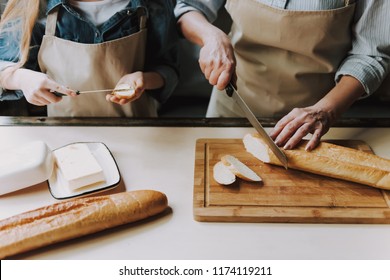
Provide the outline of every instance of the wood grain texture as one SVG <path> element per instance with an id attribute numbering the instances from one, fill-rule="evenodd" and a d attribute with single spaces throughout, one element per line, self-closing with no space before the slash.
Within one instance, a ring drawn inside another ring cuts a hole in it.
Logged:
<path id="1" fill-rule="evenodd" d="M 386 191 L 359 184 L 312 174 L 290 169 L 286 171 L 284 168 L 263 163 L 246 152 L 241 139 L 198 139 L 196 144 L 194 190 L 194 220 L 205 222 L 285 222 L 308 223 L 363 223 L 390 224 L 390 191 Z M 230 186 L 224 186 L 217 183 L 213 178 L 213 167 L 226 153 L 235 156 L 262 177 L 263 182 L 249 182 L 239 179 Z M 345 140 L 341 141 L 333 141 L 333 143 L 350 147 L 372 153 L 370 148 L 365 142 L 354 140 Z"/>

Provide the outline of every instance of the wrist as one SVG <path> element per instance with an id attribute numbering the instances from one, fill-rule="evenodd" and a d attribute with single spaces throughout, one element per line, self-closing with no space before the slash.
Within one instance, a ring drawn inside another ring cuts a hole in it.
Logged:
<path id="1" fill-rule="evenodd" d="M 201 40 L 201 46 L 208 45 L 206 44 L 211 43 L 215 44 L 215 42 L 220 42 L 223 44 L 230 44 L 230 42 L 229 38 L 226 33 L 225 33 L 221 30 L 218 28 L 214 26 L 211 26 L 207 31 L 202 33 Z"/>
<path id="2" fill-rule="evenodd" d="M 360 82 L 354 78 L 349 76 L 344 76 L 336 86 L 324 97 L 320 101 L 319 100 L 315 106 L 328 113 L 332 118 L 334 120 L 338 118 L 358 99 L 364 94 L 364 89 Z"/>
<path id="3" fill-rule="evenodd" d="M 324 102 L 324 100 L 320 100 L 319 102 L 314 105 L 315 111 L 319 113 L 324 114 L 326 115 L 328 120 L 330 124 L 333 124 L 341 115 L 340 111 L 337 105 L 338 104 L 334 104 L 331 102 Z"/>
<path id="4" fill-rule="evenodd" d="M 165 85 L 165 82 L 162 76 L 157 72 L 144 72 L 142 74 L 144 81 L 144 85 L 145 85 L 144 89 L 149 90 L 159 89 Z"/>
<path id="5" fill-rule="evenodd" d="M 3 70 L 0 75 L 0 84 L 1 84 L 3 88 L 10 90 L 17 90 L 22 88 L 22 84 L 24 73 L 23 75 L 24 69 L 22 68 L 18 68 L 16 69 L 12 67 L 10 67 Z"/>

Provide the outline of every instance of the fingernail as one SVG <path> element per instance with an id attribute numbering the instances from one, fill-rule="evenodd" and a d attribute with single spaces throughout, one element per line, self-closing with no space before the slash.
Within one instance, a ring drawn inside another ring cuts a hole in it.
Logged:
<path id="1" fill-rule="evenodd" d="M 291 148 L 291 146 L 287 144 L 282 148 L 286 150 L 292 149 Z"/>

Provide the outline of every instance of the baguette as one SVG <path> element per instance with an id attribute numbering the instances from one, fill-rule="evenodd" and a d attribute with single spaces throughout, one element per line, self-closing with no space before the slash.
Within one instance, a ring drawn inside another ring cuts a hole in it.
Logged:
<path id="1" fill-rule="evenodd" d="M 157 214 L 165 210 L 168 204 L 166 195 L 157 191 L 147 190 L 140 190 L 96 197 L 82 198 L 61 202 L 17 215 L 0 221 L 0 259 L 58 242 L 86 235 L 124 224 L 134 222 Z"/>
<path id="2" fill-rule="evenodd" d="M 294 169 L 300 170 L 330 177 L 354 182 L 386 190 L 390 190 L 390 160 L 358 150 L 324 142 L 320 143 L 317 148 L 309 152 L 305 151 L 306 141 L 302 141 L 299 146 L 292 150 L 283 150 L 288 160 L 288 167 Z M 243 139 L 245 149 L 255 157 L 264 162 L 276 165 L 282 165 L 270 149 L 260 137 L 258 134 L 246 134 Z"/>

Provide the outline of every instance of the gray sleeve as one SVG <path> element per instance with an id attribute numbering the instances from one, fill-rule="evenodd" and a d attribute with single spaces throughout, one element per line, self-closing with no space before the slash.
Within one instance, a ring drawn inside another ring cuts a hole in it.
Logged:
<path id="1" fill-rule="evenodd" d="M 336 74 L 336 82 L 340 80 L 342 75 L 349 75 L 354 77 L 361 82 L 368 96 L 376 91 L 390 71 L 390 26 L 388 23 L 388 16 L 390 13 L 390 1 L 361 0 L 357 2 L 356 6 L 355 19 L 353 25 L 353 35 L 352 48 L 348 54 L 347 58 L 343 61 Z"/>
<path id="2" fill-rule="evenodd" d="M 189 12 L 190 11 L 199 11 L 203 13 L 208 20 L 208 21 L 212 22 L 216 20 L 218 13 L 219 9 L 224 5 L 225 1 L 226 0 L 178 0 L 175 9 L 175 14 L 176 18 L 178 18 L 185 13 Z"/>

